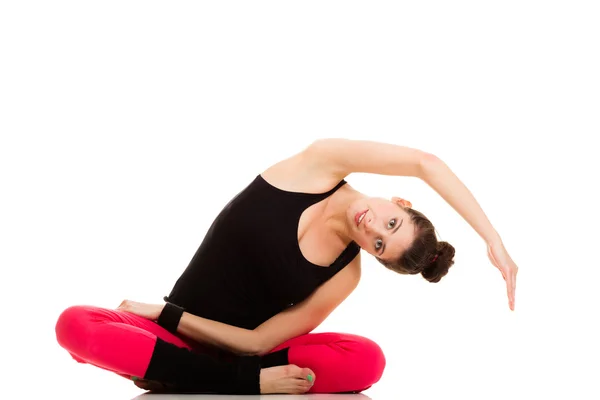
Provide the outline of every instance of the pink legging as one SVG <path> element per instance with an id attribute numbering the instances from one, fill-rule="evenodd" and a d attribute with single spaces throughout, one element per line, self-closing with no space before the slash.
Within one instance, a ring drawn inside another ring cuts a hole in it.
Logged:
<path id="1" fill-rule="evenodd" d="M 218 351 L 204 346 L 186 337 L 170 333 L 155 322 L 128 312 L 85 305 L 68 307 L 60 314 L 56 326 L 57 341 L 78 362 L 91 364 L 103 369 L 111 371 L 128 379 L 132 376 L 144 377 L 151 358 L 157 338 L 192 351 L 218 356 Z M 273 349 L 272 352 L 288 347 L 288 360 L 290 364 L 308 368 L 314 371 L 316 379 L 309 393 L 359 392 L 369 388 L 381 378 L 386 363 L 385 358 L 379 346 L 371 340 L 357 335 L 337 333 L 311 333 L 291 339 Z"/>

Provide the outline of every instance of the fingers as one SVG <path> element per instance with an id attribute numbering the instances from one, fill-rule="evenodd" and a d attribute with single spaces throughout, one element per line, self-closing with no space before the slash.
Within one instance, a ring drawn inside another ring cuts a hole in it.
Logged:
<path id="1" fill-rule="evenodd" d="M 507 286 L 507 293 L 509 301 L 509 307 L 513 312 L 514 310 L 515 301 L 516 281 L 516 271 L 511 271 L 509 279 L 506 280 Z"/>
<path id="2" fill-rule="evenodd" d="M 509 307 L 513 312 L 514 310 L 514 298 L 512 292 L 512 288 L 510 287 L 508 289 L 508 293 Z"/>
<path id="3" fill-rule="evenodd" d="M 512 308 L 510 308 L 514 311 L 515 304 L 516 288 L 516 277 L 518 270 L 515 270 L 515 271 L 512 276 Z"/>

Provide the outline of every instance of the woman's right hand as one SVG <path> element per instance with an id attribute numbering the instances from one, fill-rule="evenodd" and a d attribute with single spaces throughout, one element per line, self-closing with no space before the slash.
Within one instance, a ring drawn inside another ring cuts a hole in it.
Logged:
<path id="1" fill-rule="evenodd" d="M 506 283 L 507 289 L 507 294 L 509 302 L 509 308 L 514 311 L 515 301 L 516 279 L 518 268 L 506 250 L 501 240 L 493 243 L 489 243 L 487 247 L 487 253 L 489 259 L 495 267 L 499 269 Z"/>

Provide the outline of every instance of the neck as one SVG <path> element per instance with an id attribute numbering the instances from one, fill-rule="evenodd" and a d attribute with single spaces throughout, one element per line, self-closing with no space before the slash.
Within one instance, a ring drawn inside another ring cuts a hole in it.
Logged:
<path id="1" fill-rule="evenodd" d="M 357 200 L 368 197 L 367 196 L 357 191 L 346 184 L 335 193 L 331 198 L 324 212 L 324 216 L 325 225 L 332 229 L 339 238 L 345 243 L 349 243 L 355 240 L 353 235 L 352 222 L 347 215 L 347 211 L 350 205 Z"/>

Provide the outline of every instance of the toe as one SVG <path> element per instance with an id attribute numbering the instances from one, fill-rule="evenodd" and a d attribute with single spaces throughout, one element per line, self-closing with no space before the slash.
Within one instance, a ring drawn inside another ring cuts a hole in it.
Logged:
<path id="1" fill-rule="evenodd" d="M 306 380 L 312 385 L 314 382 L 316 377 L 314 372 L 311 369 L 307 368 L 303 368 L 302 371 L 302 378 Z"/>

